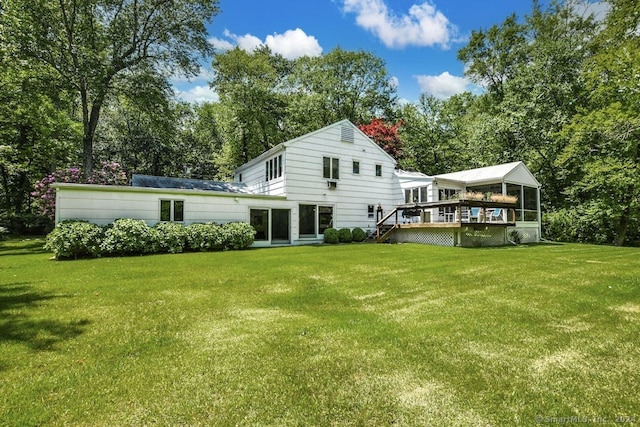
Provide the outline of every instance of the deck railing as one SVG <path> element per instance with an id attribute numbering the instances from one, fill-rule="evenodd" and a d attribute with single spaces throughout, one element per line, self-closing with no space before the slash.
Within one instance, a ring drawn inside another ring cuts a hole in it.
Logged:
<path id="1" fill-rule="evenodd" d="M 461 199 L 436 202 L 408 204 L 401 204 L 384 216 L 379 210 L 376 236 L 378 242 L 385 241 L 397 228 L 430 227 L 459 227 L 466 225 L 506 226 L 515 224 L 516 202 L 474 200 Z"/>

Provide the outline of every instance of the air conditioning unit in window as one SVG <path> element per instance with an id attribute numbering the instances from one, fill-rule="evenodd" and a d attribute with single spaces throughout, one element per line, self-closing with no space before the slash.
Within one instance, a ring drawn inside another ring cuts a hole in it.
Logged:
<path id="1" fill-rule="evenodd" d="M 327 181 L 327 185 L 329 189 L 333 189 L 332 190 L 337 188 L 337 182 L 335 181 Z"/>

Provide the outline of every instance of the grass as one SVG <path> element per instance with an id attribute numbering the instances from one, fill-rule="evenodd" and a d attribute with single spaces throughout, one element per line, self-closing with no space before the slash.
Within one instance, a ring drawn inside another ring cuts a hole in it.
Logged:
<path id="1" fill-rule="evenodd" d="M 358 244 L 55 262 L 41 248 L 42 240 L 0 242 L 0 425 L 371 425 L 494 426 L 559 422 L 574 417 L 616 426 L 616 421 L 640 421 L 640 253 L 639 249 L 573 245 L 547 245 L 477 249 L 446 248 L 417 245 Z"/>

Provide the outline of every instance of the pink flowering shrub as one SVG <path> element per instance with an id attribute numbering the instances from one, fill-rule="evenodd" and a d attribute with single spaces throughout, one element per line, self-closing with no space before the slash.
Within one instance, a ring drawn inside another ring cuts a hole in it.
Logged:
<path id="1" fill-rule="evenodd" d="M 55 182 L 62 183 L 85 183 L 105 185 L 126 185 L 128 181 L 126 174 L 122 169 L 119 163 L 115 163 L 103 162 L 100 170 L 94 171 L 92 175 L 88 177 L 77 167 L 72 167 L 55 171 L 34 184 L 34 191 L 30 194 L 36 198 L 36 202 L 41 206 L 42 214 L 53 220 L 55 217 L 55 189 L 50 186 Z"/>

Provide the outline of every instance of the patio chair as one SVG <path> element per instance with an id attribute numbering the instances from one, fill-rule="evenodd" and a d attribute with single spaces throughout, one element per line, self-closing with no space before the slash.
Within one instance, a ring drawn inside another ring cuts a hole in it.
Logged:
<path id="1" fill-rule="evenodd" d="M 470 216 L 469 218 L 470 222 L 479 222 L 480 215 L 481 209 L 478 207 L 473 207 L 471 208 L 470 209 Z"/>
<path id="2" fill-rule="evenodd" d="M 493 211 L 488 217 L 489 222 L 501 222 L 502 220 L 502 208 L 497 208 L 493 210 Z"/>

